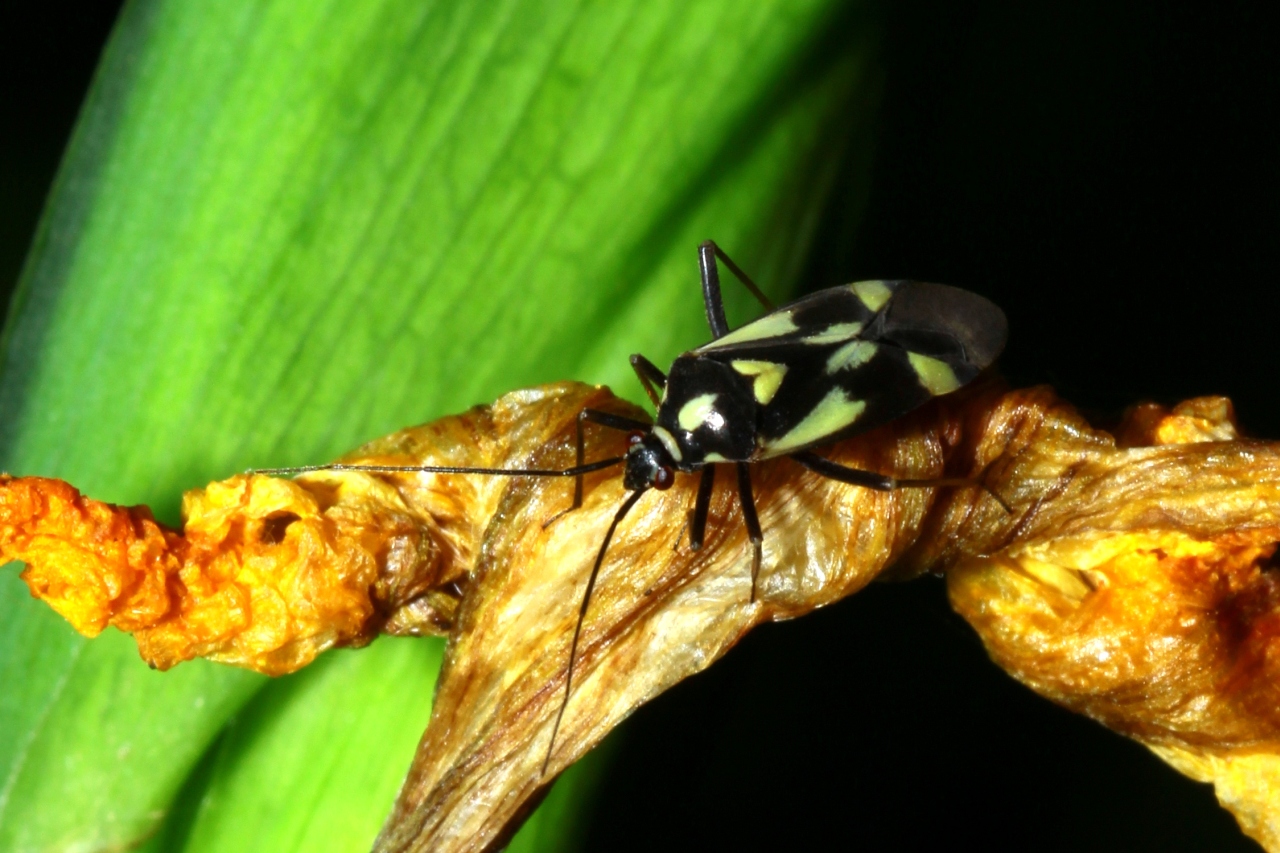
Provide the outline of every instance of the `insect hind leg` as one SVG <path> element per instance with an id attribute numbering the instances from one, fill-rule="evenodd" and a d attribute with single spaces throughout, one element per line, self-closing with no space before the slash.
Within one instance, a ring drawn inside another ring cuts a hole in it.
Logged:
<path id="1" fill-rule="evenodd" d="M 772 311 L 775 307 L 759 288 L 746 274 L 714 241 L 708 240 L 699 245 L 699 263 L 705 309 L 708 322 L 713 337 L 717 339 L 730 332 L 725 314 L 717 264 L 717 258 L 721 261 L 761 304 L 767 310 Z"/>
<path id="2" fill-rule="evenodd" d="M 981 478 L 929 478 L 907 479 L 878 474 L 838 464 L 808 450 L 790 455 L 792 459 L 812 471 L 828 478 L 880 491 L 893 491 L 900 488 L 916 488 L 958 486 L 976 486 L 987 492 L 1009 514 L 1013 513 L 1012 507 Z"/>

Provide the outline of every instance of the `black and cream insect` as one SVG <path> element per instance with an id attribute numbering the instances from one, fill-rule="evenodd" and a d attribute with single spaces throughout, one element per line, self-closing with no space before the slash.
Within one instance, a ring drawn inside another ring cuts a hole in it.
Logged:
<path id="1" fill-rule="evenodd" d="M 717 466 L 733 465 L 744 520 L 752 547 L 750 597 L 754 602 L 764 540 L 751 490 L 750 465 L 784 455 L 823 476 L 877 490 L 916 486 L 980 485 L 968 480 L 945 479 L 909 480 L 839 465 L 814 452 L 816 448 L 875 428 L 969 382 L 996 359 L 1005 344 L 1008 323 L 1000 309 L 981 296 L 947 285 L 895 280 L 864 281 L 820 291 L 775 308 L 745 274 L 710 240 L 698 247 L 704 302 L 713 340 L 678 357 L 666 373 L 640 354 L 630 360 L 657 413 L 652 423 L 587 408 L 578 417 L 575 466 L 560 470 L 410 466 L 328 465 L 274 470 L 266 473 L 336 470 L 575 477 L 572 510 L 581 506 L 583 475 L 622 464 L 624 486 L 632 492 L 620 505 L 598 551 L 583 596 L 571 645 L 564 693 L 543 768 L 545 773 L 571 689 L 582 625 L 609 542 L 624 517 L 648 490 L 673 486 L 676 472 L 700 473 L 689 531 L 691 548 L 702 546 Z M 758 319 L 730 331 L 723 308 L 717 258 L 770 310 Z M 583 457 L 583 429 L 586 422 L 629 432 L 627 455 L 588 463 Z"/>

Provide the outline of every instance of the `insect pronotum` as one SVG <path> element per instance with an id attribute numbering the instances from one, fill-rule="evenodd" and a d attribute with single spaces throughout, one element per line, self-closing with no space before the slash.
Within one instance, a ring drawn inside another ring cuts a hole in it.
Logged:
<path id="1" fill-rule="evenodd" d="M 631 364 L 657 412 L 652 423 L 585 408 L 577 419 L 575 466 L 563 469 L 501 469 L 443 466 L 385 466 L 342 463 L 258 470 L 268 475 L 330 470 L 393 473 L 433 473 L 575 478 L 574 499 L 566 513 L 582 506 L 584 474 L 624 464 L 623 485 L 631 492 L 618 508 L 597 553 L 581 602 L 570 648 L 565 687 L 542 768 L 545 775 L 571 693 L 581 631 L 601 565 L 617 526 L 648 490 L 671 488 L 677 471 L 701 473 L 688 534 L 693 551 L 702 547 L 717 465 L 733 465 L 751 549 L 751 602 L 755 600 L 764 540 L 751 489 L 750 464 L 784 455 L 822 476 L 875 490 L 948 485 L 983 486 L 979 481 L 952 478 L 904 479 L 844 466 L 815 453 L 813 449 L 875 428 L 969 382 L 998 357 L 1008 336 L 1004 313 L 984 297 L 947 285 L 897 280 L 863 281 L 820 291 L 775 308 L 745 273 L 711 240 L 698 247 L 704 306 L 713 340 L 678 357 L 665 374 L 643 355 L 631 355 Z M 717 258 L 769 312 L 731 331 L 724 314 Z M 584 423 L 629 432 L 627 455 L 590 462 L 584 461 Z"/>

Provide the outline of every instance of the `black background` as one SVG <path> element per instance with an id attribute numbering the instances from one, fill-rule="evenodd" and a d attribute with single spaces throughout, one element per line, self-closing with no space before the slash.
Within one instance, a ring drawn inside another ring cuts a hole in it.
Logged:
<path id="1" fill-rule="evenodd" d="M 841 231 L 842 211 L 835 208 L 824 238 L 840 250 L 816 253 L 811 286 L 882 276 L 940 280 L 983 292 L 1006 309 L 1012 331 L 1002 370 L 1016 384 L 1049 383 L 1087 411 L 1106 415 L 1142 398 L 1169 402 L 1209 392 L 1230 395 L 1251 435 L 1280 436 L 1272 329 L 1276 325 L 1280 178 L 1273 118 L 1278 104 L 1277 43 L 1263 2 L 1206 4 L 1083 2 L 1026 5 L 952 0 L 901 0 L 883 5 L 885 90 L 869 202 L 853 239 Z M 756 630 L 720 663 L 638 711 L 609 743 L 615 759 L 587 833 L 589 850 L 836 848 L 918 851 L 971 845 L 986 851 L 1257 851 L 1216 805 L 1210 788 L 1187 781 L 1138 746 L 1034 696 L 991 666 L 971 630 L 949 610 L 941 581 L 927 580 L 878 586 L 805 619 Z M 11 286 L 116 7 L 106 2 L 24 4 L 0 4 L 0 285 Z"/>
<path id="2" fill-rule="evenodd" d="M 885 93 L 869 203 L 849 252 L 828 251 L 815 262 L 814 288 L 866 277 L 905 277 L 948 282 L 985 293 L 1006 309 L 1012 333 L 1001 367 L 1014 384 L 1052 383 L 1065 398 L 1103 417 L 1145 397 L 1169 403 L 1200 394 L 1231 395 L 1247 432 L 1280 437 L 1276 390 L 1280 369 L 1273 342 L 1280 299 L 1280 171 L 1274 117 L 1280 102 L 1276 32 L 1263 18 L 1264 4 L 1097 2 L 1049 4 L 896 0 L 885 3 Z M 591 850 L 691 849 L 1092 851 L 1258 851 L 1217 804 L 1210 787 L 1181 778 L 1142 747 L 1040 699 L 993 667 L 968 625 L 949 610 L 942 581 L 876 585 L 818 614 L 754 631 L 721 662 L 639 710 L 617 733 L 615 760 L 587 839 Z"/>

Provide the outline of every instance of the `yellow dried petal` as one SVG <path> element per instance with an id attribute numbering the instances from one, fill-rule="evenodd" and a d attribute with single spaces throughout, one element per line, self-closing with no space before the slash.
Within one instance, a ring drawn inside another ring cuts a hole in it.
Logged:
<path id="1" fill-rule="evenodd" d="M 645 494 L 620 526 L 606 554 L 582 629 L 570 700 L 550 755 L 550 776 L 577 759 L 639 705 L 715 660 L 757 623 L 797 616 L 852 593 L 879 576 L 946 571 L 953 605 L 975 627 L 995 660 L 1034 690 L 1141 741 L 1187 775 L 1212 781 L 1245 830 L 1276 851 L 1280 725 L 1280 573 L 1271 565 L 1280 537 L 1280 447 L 1238 439 L 1229 401 L 1203 397 L 1172 408 L 1135 407 L 1114 435 L 1093 428 L 1046 388 L 1006 392 L 990 382 L 935 401 L 911 415 L 822 452 L 840 463 L 908 478 L 981 478 L 1014 512 L 975 486 L 877 492 L 821 478 L 785 457 L 752 465 L 752 481 L 766 541 L 757 601 L 750 602 L 750 553 L 731 476 L 717 479 L 704 547 L 693 553 L 682 538 L 698 477 L 681 473 L 670 490 Z M 145 511 L 96 504 L 56 480 L 0 479 L 0 550 L 31 564 L 24 576 L 37 594 L 88 634 L 113 623 L 134 633 L 144 657 L 161 668 L 198 655 L 277 674 L 297 669 L 327 647 L 367 643 L 376 633 L 450 633 L 450 644 L 427 731 L 380 843 L 381 849 L 478 849 L 503 836 L 546 782 L 541 770 L 565 688 L 570 646 L 592 563 L 625 495 L 616 469 L 586 476 L 583 507 L 562 515 L 574 495 L 571 479 L 321 470 L 289 482 L 261 476 L 237 476 L 186 496 L 184 532 L 165 531 Z M 587 407 L 640 416 L 605 390 L 566 383 L 512 393 L 492 405 L 373 441 L 343 461 L 385 465 L 562 468 L 572 464 L 577 413 Z M 589 426 L 587 459 L 620 456 L 624 435 Z"/>

